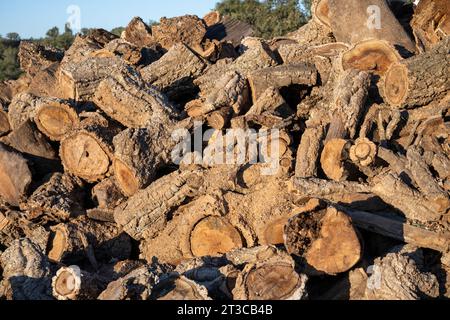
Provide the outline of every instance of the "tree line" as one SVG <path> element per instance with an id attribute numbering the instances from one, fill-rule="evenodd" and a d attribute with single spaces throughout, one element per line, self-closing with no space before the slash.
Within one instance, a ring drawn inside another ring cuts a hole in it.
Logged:
<path id="1" fill-rule="evenodd" d="M 310 15 L 311 0 L 223 0 L 216 4 L 215 10 L 219 11 L 222 15 L 226 15 L 248 23 L 253 26 L 255 32 L 255 36 L 266 38 L 272 38 L 276 36 L 280 36 L 292 31 L 296 30 L 306 23 Z M 11 79 L 17 79 L 21 74 L 18 58 L 18 50 L 21 39 L 18 33 L 12 32 L 5 35 L 5 37 L 0 36 L 0 81 Z M 38 39 L 26 39 L 29 41 L 35 41 L 50 46 L 65 50 L 69 48 L 76 36 L 67 24 L 63 30 L 54 27 L 47 31 L 45 37 Z M 111 30 L 112 33 L 120 36 L 125 27 L 118 27 Z M 89 33 L 91 29 L 84 28 L 79 32 L 84 35 Z M 150 20 L 149 25 L 157 24 L 157 22 Z"/>

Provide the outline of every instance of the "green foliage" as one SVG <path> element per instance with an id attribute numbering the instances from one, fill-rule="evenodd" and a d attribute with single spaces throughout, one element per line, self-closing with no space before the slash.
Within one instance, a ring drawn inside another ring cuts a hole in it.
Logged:
<path id="1" fill-rule="evenodd" d="M 284 35 L 289 32 L 296 30 L 306 23 L 310 14 L 311 0 L 302 1 L 296 0 L 265 0 L 261 1 L 255 0 L 224 0 L 216 5 L 216 10 L 220 13 L 248 23 L 254 27 L 257 36 L 265 38 L 271 38 Z"/>
<path id="2" fill-rule="evenodd" d="M 20 41 L 20 37 L 18 33 L 12 32 L 10 34 L 9 32 L 6 36 L 7 39 L 13 41 Z"/>
<path id="3" fill-rule="evenodd" d="M 58 27 L 54 27 L 49 30 L 46 34 L 46 38 L 38 41 L 42 43 L 42 44 L 51 46 L 55 47 L 59 49 L 66 50 L 70 47 L 74 40 L 75 36 L 70 28 L 69 24 L 66 24 L 65 27 L 64 33 L 61 34 L 59 29 Z"/>
<path id="4" fill-rule="evenodd" d="M 18 49 L 16 43 L 12 43 L 11 41 L 7 41 L 4 39 L 0 39 L 0 81 L 11 79 L 16 79 L 21 75 L 20 67 L 17 55 L 18 53 Z"/>
<path id="5" fill-rule="evenodd" d="M 110 32 L 119 37 L 121 37 L 122 32 L 126 29 L 123 27 L 118 27 L 113 29 Z"/>

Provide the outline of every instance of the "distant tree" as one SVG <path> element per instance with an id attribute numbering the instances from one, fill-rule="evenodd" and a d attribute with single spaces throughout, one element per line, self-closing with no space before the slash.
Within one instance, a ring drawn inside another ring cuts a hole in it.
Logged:
<path id="1" fill-rule="evenodd" d="M 48 30 L 46 34 L 47 38 L 54 39 L 56 39 L 59 35 L 59 28 L 55 26 L 56 27 L 54 27 L 49 30 Z"/>
<path id="2" fill-rule="evenodd" d="M 254 27 L 257 36 L 266 38 L 270 38 L 283 35 L 299 28 L 307 22 L 310 9 L 311 0 L 302 1 L 298 0 L 264 0 L 260 1 L 256 0 L 223 0 L 216 5 L 216 10 L 220 13 L 248 23 Z"/>
<path id="3" fill-rule="evenodd" d="M 61 34 L 59 29 L 58 27 L 54 27 L 47 31 L 46 36 L 47 37 L 39 42 L 41 42 L 46 45 L 48 45 L 61 49 L 66 50 L 70 47 L 73 42 L 75 37 L 72 30 L 71 29 L 69 24 L 66 24 L 64 29 L 64 33 Z"/>
<path id="4" fill-rule="evenodd" d="M 125 29 L 124 27 L 117 27 L 113 29 L 112 28 L 111 33 L 112 33 L 118 36 L 119 37 L 120 37 L 122 33 Z"/>
<path id="5" fill-rule="evenodd" d="M 15 32 L 10 32 L 12 33 L 7 33 L 6 37 L 8 40 L 15 41 L 20 41 L 20 36 L 19 34 Z"/>
<path id="6" fill-rule="evenodd" d="M 11 79 L 17 79 L 21 73 L 20 66 L 17 55 L 18 53 L 18 47 L 10 47 L 12 46 L 7 47 L 1 44 L 0 49 L 0 81 Z"/>
<path id="7" fill-rule="evenodd" d="M 150 19 L 148 25 L 151 29 L 152 26 L 155 26 L 161 24 L 157 21 Z"/>

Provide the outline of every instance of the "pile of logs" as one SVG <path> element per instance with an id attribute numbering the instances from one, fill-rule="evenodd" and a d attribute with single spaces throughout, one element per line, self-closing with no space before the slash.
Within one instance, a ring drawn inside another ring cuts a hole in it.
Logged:
<path id="1" fill-rule="evenodd" d="M 280 38 L 265 40 L 253 37 L 251 26 L 213 12 L 201 19 L 196 16 L 165 18 L 150 29 L 139 17 L 132 20 L 120 38 L 102 29 L 78 37 L 66 52 L 29 42 L 21 42 L 19 57 L 24 74 L 19 80 L 0 84 L 0 299 L 118 300 L 177 299 L 293 300 L 308 299 L 422 299 L 450 297 L 450 9 L 447 0 L 422 0 L 417 6 L 382 0 L 314 0 L 311 21 L 297 31 Z M 195 161 L 197 154 L 188 152 L 178 164 L 172 159 L 179 144 L 173 132 L 182 132 L 190 138 L 209 128 L 215 131 L 196 145 L 205 154 L 221 143 L 224 150 L 234 150 L 236 141 L 222 143 L 228 129 L 258 132 L 265 140 L 278 142 L 277 171 L 262 175 L 269 162 L 252 163 L 250 154 L 242 163 L 225 164 Z"/>

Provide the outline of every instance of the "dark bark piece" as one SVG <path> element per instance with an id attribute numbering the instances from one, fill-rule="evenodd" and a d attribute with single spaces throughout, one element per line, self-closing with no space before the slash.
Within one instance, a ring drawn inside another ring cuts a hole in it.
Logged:
<path id="1" fill-rule="evenodd" d="M 48 240 L 49 233 L 41 226 L 29 221 L 25 213 L 4 208 L 0 208 L 0 242 L 3 246 L 8 247 L 16 240 L 24 238 L 28 238 L 41 247 L 42 250 L 45 250 Z"/>
<path id="2" fill-rule="evenodd" d="M 249 89 L 247 81 L 242 75 L 235 71 L 231 71 L 218 78 L 214 86 L 208 94 L 199 99 L 189 102 L 185 107 L 186 110 L 189 116 L 194 117 L 200 117 L 202 116 L 218 110 L 224 107 L 232 108 L 235 114 L 240 114 L 249 104 Z"/>
<path id="3" fill-rule="evenodd" d="M 429 298 L 436 298 L 439 294 L 439 285 L 435 275 L 431 273 L 423 272 L 423 254 L 421 249 L 405 246 L 407 247 L 396 247 L 384 257 L 376 259 L 373 268 L 373 274 L 369 277 L 366 292 L 366 298 L 374 300 L 417 300 Z"/>
<path id="4" fill-rule="evenodd" d="M 117 185 L 116 178 L 112 177 L 103 180 L 96 185 L 92 189 L 92 197 L 95 202 L 100 209 L 114 209 L 124 201 L 127 199 L 122 193 Z"/>
<path id="5" fill-rule="evenodd" d="M 428 50 L 432 48 L 437 43 L 445 38 L 445 37 L 450 35 L 450 11 L 447 1 L 443 0 L 422 0 L 415 10 L 411 23 L 417 43 L 423 45 Z"/>
<path id="6" fill-rule="evenodd" d="M 416 48 L 409 36 L 393 14 L 385 0 L 369 0 L 355 1 L 333 0 L 328 0 L 329 16 L 333 33 L 337 41 L 345 42 L 350 44 L 354 44 L 371 39 L 384 40 L 388 42 L 393 46 L 398 45 L 411 52 L 415 52 Z M 377 26 L 377 19 L 381 19 L 381 24 Z"/>
<path id="7" fill-rule="evenodd" d="M 2 291 L 9 300 L 52 300 L 51 291 L 51 275 L 50 264 L 47 258 L 38 245 L 28 239 L 21 239 L 13 242 L 9 248 L 1 255 L 0 260 L 3 271 L 3 279 L 1 285 L 0 292 Z"/>
<path id="8" fill-rule="evenodd" d="M 100 28 L 95 28 L 97 29 L 93 29 L 89 30 L 88 34 L 85 36 L 88 41 L 94 42 L 102 47 L 106 46 L 107 44 L 113 40 L 118 38 L 118 36 L 104 29 Z"/>
<path id="9" fill-rule="evenodd" d="M 147 128 L 137 129 L 128 129 L 114 137 L 114 158 L 113 165 L 116 182 L 123 193 L 127 196 L 132 196 L 139 190 L 146 188 L 153 180 L 158 170 L 163 166 L 168 164 L 171 160 L 171 153 L 177 142 L 171 138 L 170 127 L 165 127 L 165 124 L 153 124 Z"/>
<path id="10" fill-rule="evenodd" d="M 106 78 L 101 82 L 95 92 L 93 99 L 94 103 L 103 111 L 112 118 L 127 127 L 134 128 L 139 128 L 147 126 L 152 122 L 158 122 L 166 125 L 170 125 L 170 117 L 176 118 L 176 112 L 174 108 L 168 101 L 166 97 L 153 87 L 146 85 L 141 79 L 133 79 L 125 75 L 119 75 Z"/>
<path id="11" fill-rule="evenodd" d="M 57 225 L 51 228 L 53 234 L 49 246 L 48 256 L 52 261 L 59 262 L 76 263 L 86 259 L 91 251 L 98 261 L 109 261 L 114 258 L 120 260 L 128 259 L 131 253 L 131 242 L 129 237 L 123 233 L 114 223 L 100 222 L 91 220 L 84 215 L 67 223 Z"/>
<path id="12" fill-rule="evenodd" d="M 66 171 L 90 182 L 95 182 L 104 178 L 109 174 L 113 153 L 113 137 L 120 132 L 120 128 L 99 114 L 94 113 L 80 123 L 80 127 L 70 133 L 61 141 L 60 156 L 63 164 Z"/>
<path id="13" fill-rule="evenodd" d="M 64 54 L 62 51 L 52 47 L 44 46 L 34 42 L 21 41 L 19 48 L 18 58 L 19 58 L 21 69 L 29 75 L 33 77 L 41 70 L 47 68 L 52 64 L 56 62 L 60 62 L 63 58 Z"/>
<path id="14" fill-rule="evenodd" d="M 116 39 L 109 42 L 104 49 L 105 55 L 107 51 L 108 52 L 120 57 L 129 64 L 136 66 L 138 65 L 149 57 L 145 57 L 146 50 L 142 49 L 131 43 L 125 40 L 121 39 Z"/>
<path id="15" fill-rule="evenodd" d="M 372 192 L 377 195 L 389 204 L 403 212 L 408 219 L 413 220 L 417 220 L 423 222 L 439 221 L 446 210 L 443 211 L 439 204 L 425 198 L 424 195 L 413 189 L 406 184 L 394 173 L 389 173 L 379 177 L 372 188 Z"/>
<path id="16" fill-rule="evenodd" d="M 207 66 L 207 62 L 198 56 L 186 45 L 182 43 L 178 43 L 171 47 L 167 53 L 162 58 L 146 67 L 141 70 L 142 78 L 148 83 L 165 93 L 170 99 L 175 100 L 181 98 L 185 95 L 195 91 L 195 87 L 193 82 L 197 77 L 201 75 L 204 70 Z"/>
<path id="17" fill-rule="evenodd" d="M 317 70 L 313 65 L 304 63 L 305 64 L 285 65 L 258 70 L 250 74 L 248 78 L 252 92 L 253 101 L 257 101 L 260 96 L 270 87 L 280 88 L 284 87 L 288 87 L 292 85 L 298 85 L 313 86 L 317 84 L 318 78 Z"/>
<path id="18" fill-rule="evenodd" d="M 353 68 L 358 70 L 372 72 L 377 75 L 384 75 L 388 70 L 392 64 L 397 62 L 402 59 L 396 49 L 386 41 L 382 40 L 366 40 L 356 44 L 343 54 L 341 61 L 343 69 L 346 70 Z"/>
<path id="19" fill-rule="evenodd" d="M 69 267 L 64 267 L 59 269 L 52 280 L 52 288 L 54 297 L 59 300 L 95 300 L 100 293 L 104 290 L 105 286 L 103 286 L 95 275 L 82 270 L 77 266 L 71 266 Z"/>
<path id="20" fill-rule="evenodd" d="M 125 29 L 122 35 L 123 39 L 135 45 L 140 48 L 146 47 L 150 47 L 151 45 L 155 43 L 155 39 L 153 38 L 152 33 L 150 27 L 145 24 L 141 18 L 135 16 L 131 21 Z"/>
<path id="21" fill-rule="evenodd" d="M 403 223 L 399 221 L 369 212 L 359 211 L 343 208 L 346 214 L 350 216 L 354 224 L 359 228 L 410 244 L 423 248 L 427 248 L 443 252 L 447 252 L 450 247 L 450 235 L 447 231 L 441 232 L 433 232 L 407 223 Z"/>
<path id="22" fill-rule="evenodd" d="M 40 218 L 44 220 L 59 222 L 66 221 L 71 218 L 75 218 L 84 213 L 83 204 L 84 195 L 82 190 L 83 184 L 80 179 L 65 174 L 55 173 L 30 196 L 25 203 L 20 206 L 22 210 L 27 211 L 27 215 L 30 220 Z"/>
<path id="23" fill-rule="evenodd" d="M 450 37 L 448 37 L 435 46 L 432 50 L 400 62 L 393 64 L 389 69 L 386 74 L 381 90 L 385 99 L 392 107 L 403 108 L 410 108 L 419 107 L 444 98 L 450 89 L 450 82 L 449 78 L 450 70 L 450 58 L 449 54 L 450 46 Z"/>
<path id="24" fill-rule="evenodd" d="M 15 206 L 19 205 L 27 194 L 29 186 L 32 182 L 32 175 L 27 160 L 20 154 L 11 150 L 4 145 L 0 143 L 0 196 L 8 203 Z"/>
<path id="25" fill-rule="evenodd" d="M 234 47 L 238 46 L 244 38 L 254 36 L 254 30 L 252 26 L 247 23 L 232 18 L 228 16 L 224 16 L 218 23 L 208 26 L 206 36 L 207 39 L 231 42 Z"/>
<path id="26" fill-rule="evenodd" d="M 203 40 L 206 34 L 206 25 L 201 19 L 193 15 L 186 15 L 181 17 L 169 18 L 161 18 L 160 23 L 152 27 L 152 34 L 154 39 L 161 44 L 164 49 L 169 49 L 174 45 L 178 43 L 184 43 L 194 50 L 200 49 Z"/>
<path id="27" fill-rule="evenodd" d="M 331 207 L 324 210 L 316 210 L 309 213 L 303 213 L 291 219 L 286 226 L 285 231 L 285 244 L 289 253 L 303 258 L 306 272 L 314 274 L 328 274 L 333 275 L 345 272 L 351 269 L 362 258 L 362 247 L 356 230 L 353 226 L 351 220 L 345 214 Z"/>

